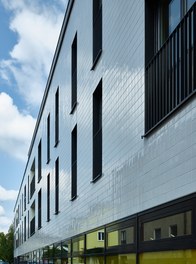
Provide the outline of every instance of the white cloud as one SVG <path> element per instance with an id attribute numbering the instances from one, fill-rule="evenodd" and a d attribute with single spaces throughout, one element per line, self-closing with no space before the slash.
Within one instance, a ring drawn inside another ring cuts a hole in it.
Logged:
<path id="1" fill-rule="evenodd" d="M 18 193 L 18 191 L 14 190 L 7 190 L 0 185 L 0 201 L 15 201 L 17 197 Z M 0 215 L 2 215 L 2 211 L 4 214 L 4 211 L 2 210 L 4 210 L 2 206 L 0 206 Z"/>
<path id="2" fill-rule="evenodd" d="M 0 205 L 0 217 L 5 215 L 5 211 L 3 207 L 3 206 Z"/>
<path id="3" fill-rule="evenodd" d="M 0 62 L 0 76 L 5 80 L 9 80 L 8 75 L 13 76 L 16 82 L 19 92 L 24 98 L 28 105 L 36 107 L 39 105 L 45 88 L 46 82 L 57 42 L 64 14 L 63 1 L 65 6 L 66 0 L 46 1 L 33 0 L 35 1 L 23 0 L 0 0 L 3 4 L 12 14 L 10 22 L 10 29 L 18 35 L 18 41 L 10 53 L 10 59 L 5 61 Z"/>
<path id="4" fill-rule="evenodd" d="M 6 216 L 0 216 L 0 232 L 2 232 L 7 233 L 9 228 L 12 223 L 13 219 L 10 218 Z"/>
<path id="5" fill-rule="evenodd" d="M 21 113 L 18 109 L 13 103 L 12 98 L 8 94 L 4 93 L 0 93 L 0 128 L 1 126 L 0 133 L 0 149 L 19 159 L 26 161 L 27 155 L 28 150 L 34 129 L 36 120 L 32 116 Z"/>

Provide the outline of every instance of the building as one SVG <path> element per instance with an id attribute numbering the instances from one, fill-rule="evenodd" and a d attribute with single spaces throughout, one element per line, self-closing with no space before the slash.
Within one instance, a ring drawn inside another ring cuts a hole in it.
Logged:
<path id="1" fill-rule="evenodd" d="M 69 0 L 64 20 L 31 144 L 27 163 L 15 207 L 15 263 L 56 263 L 119 264 L 174 263 L 196 263 L 196 176 L 196 65 L 196 7 L 195 0 L 136 0 Z"/>

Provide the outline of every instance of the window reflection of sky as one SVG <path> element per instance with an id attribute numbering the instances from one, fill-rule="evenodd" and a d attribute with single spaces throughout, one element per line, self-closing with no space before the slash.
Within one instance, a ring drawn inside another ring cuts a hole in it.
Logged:
<path id="1" fill-rule="evenodd" d="M 175 0 L 171 1 L 171 2 L 169 6 L 169 32 L 171 33 L 175 28 L 180 21 L 180 1 L 178 0 Z"/>
<path id="2" fill-rule="evenodd" d="M 187 10 L 191 8 L 190 7 L 196 2 L 196 0 L 187 0 Z"/>

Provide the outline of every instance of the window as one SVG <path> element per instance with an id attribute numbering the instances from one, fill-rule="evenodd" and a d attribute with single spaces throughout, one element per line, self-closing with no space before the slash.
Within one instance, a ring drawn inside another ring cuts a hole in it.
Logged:
<path id="1" fill-rule="evenodd" d="M 47 221 L 50 221 L 50 174 L 48 174 L 47 179 Z"/>
<path id="2" fill-rule="evenodd" d="M 28 205 L 29 203 L 30 198 L 29 195 L 29 174 L 28 176 Z"/>
<path id="3" fill-rule="evenodd" d="M 56 147 L 59 141 L 59 88 L 58 88 L 55 95 L 55 147 Z"/>
<path id="4" fill-rule="evenodd" d="M 118 226 L 115 228 L 110 229 L 112 230 L 108 230 L 107 235 L 107 246 L 108 248 L 113 247 L 125 245 L 129 244 L 133 244 L 134 242 L 134 227 L 132 226 L 124 227 L 120 227 Z"/>
<path id="5" fill-rule="evenodd" d="M 30 208 L 30 236 L 34 235 L 35 231 L 35 200 L 34 200 Z"/>
<path id="6" fill-rule="evenodd" d="M 136 260 L 136 254 L 117 254 L 116 256 L 116 254 L 113 256 L 107 256 L 106 259 L 106 263 L 108 264 L 119 263 L 117 264 L 132 263 L 137 263 Z"/>
<path id="7" fill-rule="evenodd" d="M 75 199 L 77 196 L 77 124 L 72 131 L 71 140 L 71 185 L 71 200 Z"/>
<path id="8" fill-rule="evenodd" d="M 42 176 L 42 148 L 41 139 L 38 146 L 38 182 L 41 180 Z"/>
<path id="9" fill-rule="evenodd" d="M 71 78 L 72 82 L 71 95 L 71 108 L 72 108 L 71 112 L 72 114 L 77 104 L 77 35 L 76 33 L 74 40 L 72 44 L 72 50 L 71 67 Z"/>
<path id="10" fill-rule="evenodd" d="M 173 225 L 172 224 L 169 228 L 169 237 L 176 237 L 178 235 L 177 232 L 177 224 Z"/>
<path id="11" fill-rule="evenodd" d="M 154 231 L 154 240 L 161 239 L 161 228 L 155 228 Z"/>
<path id="12" fill-rule="evenodd" d="M 23 217 L 23 213 L 24 205 L 23 207 L 24 203 L 24 195 L 22 193 L 22 205 L 21 212 L 22 210 L 22 215 Z"/>
<path id="13" fill-rule="evenodd" d="M 24 218 L 24 243 L 26 240 L 26 215 Z"/>
<path id="14" fill-rule="evenodd" d="M 42 213 L 42 201 L 41 188 L 40 191 L 38 193 L 38 229 L 40 229 L 42 225 L 42 221 L 41 217 Z"/>
<path id="15" fill-rule="evenodd" d="M 187 0 L 187 9 L 191 9 L 190 8 L 196 1 L 196 0 Z"/>
<path id="16" fill-rule="evenodd" d="M 194 37 L 195 27 L 194 18 L 196 15 L 196 10 L 195 5 L 191 8 L 188 9 L 189 5 L 189 1 L 181 0 L 164 1 L 162 0 L 158 1 L 146 0 L 145 39 L 145 60 L 146 64 L 145 81 L 145 135 L 147 135 L 152 129 L 156 127 L 193 95 L 196 89 L 195 70 L 195 58 L 194 54 L 195 44 Z"/>
<path id="17" fill-rule="evenodd" d="M 47 118 L 47 163 L 49 163 L 50 159 L 50 113 Z"/>
<path id="18" fill-rule="evenodd" d="M 181 15 L 181 5 L 179 0 L 172 0 L 169 4 L 169 33 L 171 33 L 176 27 L 180 21 Z"/>
<path id="19" fill-rule="evenodd" d="M 104 231 L 98 231 L 97 236 L 98 234 L 98 241 L 104 241 Z"/>
<path id="20" fill-rule="evenodd" d="M 58 214 L 59 212 L 59 158 L 57 158 L 55 164 L 55 214 Z"/>
<path id="21" fill-rule="evenodd" d="M 30 236 L 30 221 L 29 210 L 28 213 L 28 239 Z"/>
<path id="22" fill-rule="evenodd" d="M 24 187 L 24 211 L 26 211 L 26 201 L 27 203 L 26 198 L 26 184 Z"/>
<path id="23" fill-rule="evenodd" d="M 30 199 L 31 199 L 35 191 L 35 160 L 34 160 L 31 168 L 30 175 L 30 180 L 31 178 L 30 183 Z"/>
<path id="24" fill-rule="evenodd" d="M 99 178 L 102 174 L 102 80 L 101 80 L 93 94 L 93 181 L 94 181 Z"/>
<path id="25" fill-rule="evenodd" d="M 170 238 L 178 236 L 178 237 L 183 236 L 191 235 L 192 233 L 192 211 L 187 211 L 185 212 L 165 217 L 151 221 L 147 222 L 143 224 L 143 241 L 148 241 L 152 240 Z"/>
<path id="26" fill-rule="evenodd" d="M 128 243 L 125 241 L 127 241 L 126 236 L 126 230 L 122 230 L 121 233 L 121 245 Z"/>
<path id="27" fill-rule="evenodd" d="M 102 0 L 93 0 L 93 67 L 94 69 L 95 65 L 99 58 L 101 54 L 102 48 Z"/>
<path id="28" fill-rule="evenodd" d="M 82 256 L 80 255 L 84 254 L 84 250 L 85 246 L 84 241 L 84 236 L 79 236 L 81 237 L 74 238 L 72 241 L 72 254 L 74 254 L 76 256 Z M 78 263 L 77 261 L 76 263 Z"/>

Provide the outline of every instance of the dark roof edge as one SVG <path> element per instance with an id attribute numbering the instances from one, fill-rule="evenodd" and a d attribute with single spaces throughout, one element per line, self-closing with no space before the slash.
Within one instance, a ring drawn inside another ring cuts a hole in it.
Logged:
<path id="1" fill-rule="evenodd" d="M 34 143 L 37 133 L 40 122 L 44 108 L 49 90 L 53 75 L 60 51 L 64 37 L 67 27 L 72 9 L 73 5 L 75 0 L 68 0 L 68 2 L 64 18 L 61 29 L 57 44 L 52 62 L 47 82 L 40 108 L 38 115 L 38 116 L 33 134 L 28 153 L 28 158 L 23 177 L 19 190 L 18 194 L 14 208 L 14 212 L 15 211 L 18 200 L 19 195 L 24 179 L 24 178 L 27 168 Z"/>

